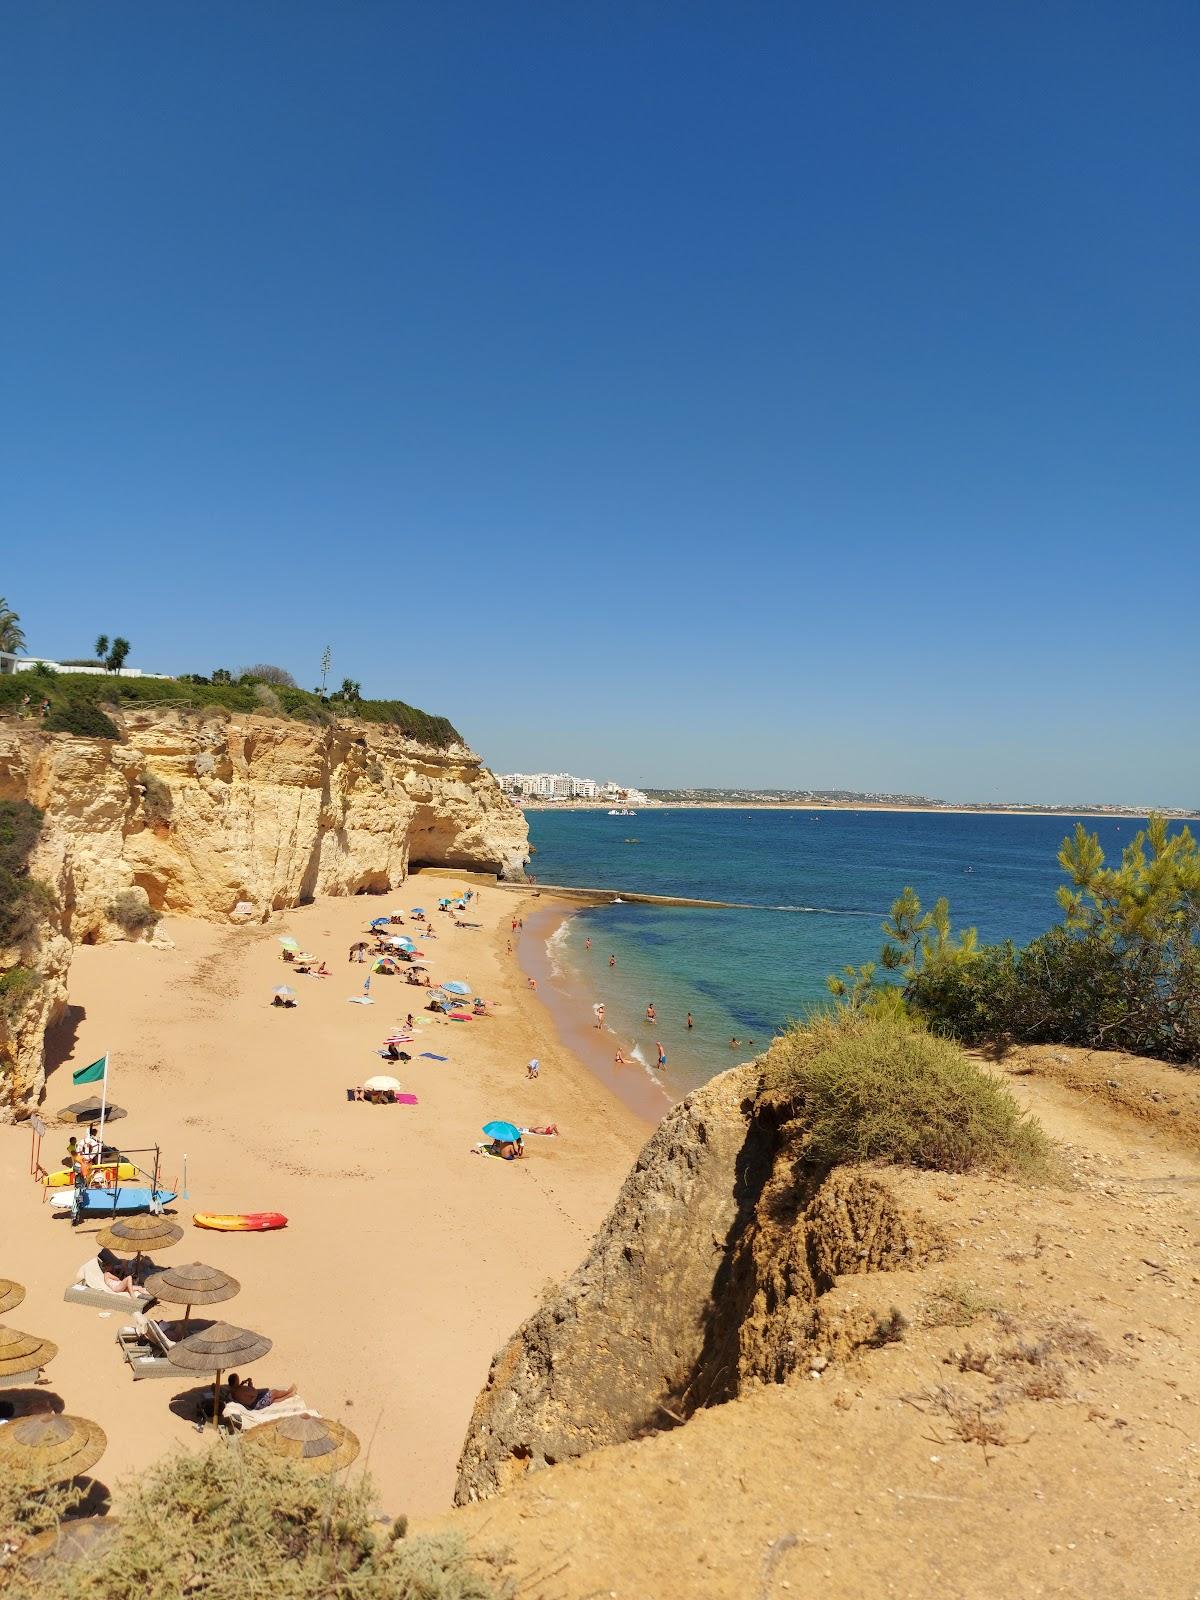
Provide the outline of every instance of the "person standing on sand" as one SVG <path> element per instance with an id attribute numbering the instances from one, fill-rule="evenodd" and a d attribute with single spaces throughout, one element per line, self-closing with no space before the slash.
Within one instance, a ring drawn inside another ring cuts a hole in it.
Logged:
<path id="1" fill-rule="evenodd" d="M 597 1003 L 593 1006 L 594 1018 L 595 1016 L 594 1027 L 598 1029 L 602 1028 L 604 1019 L 605 1007 L 603 1003 Z"/>
<path id="2" fill-rule="evenodd" d="M 688 1031 L 692 1030 L 694 1025 L 692 1015 L 689 1010 L 686 1019 L 686 1027 Z"/>
<path id="3" fill-rule="evenodd" d="M 537 980 L 532 976 L 528 978 L 528 987 L 531 992 L 536 992 L 537 988 Z"/>
<path id="4" fill-rule="evenodd" d="M 529 1061 L 527 1068 L 527 1079 L 535 1080 L 539 1077 L 540 1063 L 539 1058 L 534 1058 Z"/>
<path id="5" fill-rule="evenodd" d="M 660 1070 L 666 1068 L 667 1064 L 667 1057 L 661 1041 L 656 1041 L 657 1057 L 657 1065 Z"/>

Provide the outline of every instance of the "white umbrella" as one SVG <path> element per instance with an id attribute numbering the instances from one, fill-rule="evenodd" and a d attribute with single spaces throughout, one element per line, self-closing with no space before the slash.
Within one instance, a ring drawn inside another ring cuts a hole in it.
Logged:
<path id="1" fill-rule="evenodd" d="M 295 994 L 295 990 L 286 985 L 283 985 L 276 988 L 272 993 L 281 998 L 292 998 Z"/>
<path id="2" fill-rule="evenodd" d="M 386 1075 L 377 1075 L 364 1080 L 363 1089 L 378 1091 L 400 1091 L 402 1087 L 400 1083 L 396 1078 Z"/>

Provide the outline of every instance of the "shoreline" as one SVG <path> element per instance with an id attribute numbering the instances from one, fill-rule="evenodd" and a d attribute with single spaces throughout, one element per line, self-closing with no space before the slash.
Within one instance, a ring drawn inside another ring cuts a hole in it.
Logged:
<path id="1" fill-rule="evenodd" d="M 274 1350 L 249 1372 L 258 1385 L 296 1384 L 309 1406 L 354 1428 L 385 1506 L 420 1515 L 447 1509 L 466 1425 L 495 1351 L 534 1310 L 546 1285 L 574 1272 L 649 1134 L 647 1124 L 572 1051 L 506 951 L 510 915 L 529 915 L 539 901 L 496 894 L 491 879 L 467 873 L 417 874 L 388 895 L 326 898 L 244 929 L 178 917 L 163 920 L 171 948 L 116 942 L 75 949 L 68 1019 L 52 1034 L 44 1115 L 76 1097 L 70 1071 L 111 1051 L 110 1098 L 129 1113 L 112 1132 L 129 1149 L 162 1143 L 164 1176 L 181 1175 L 186 1152 L 190 1187 L 170 1208 L 186 1234 L 156 1265 L 199 1259 L 228 1271 L 242 1284 L 238 1298 L 215 1313 L 273 1339 Z M 29 1174 L 29 1127 L 0 1127 L 0 1203 L 10 1224 L 2 1268 L 29 1290 L 14 1323 L 58 1345 L 42 1395 L 59 1394 L 66 1411 L 94 1418 L 109 1436 L 98 1474 L 110 1488 L 175 1448 L 200 1449 L 212 1438 L 191 1429 L 200 1380 L 134 1384 L 114 1341 L 129 1313 L 63 1303 L 63 1290 L 95 1248 L 99 1223 L 56 1220 Z M 379 912 L 452 892 L 454 884 L 482 891 L 474 930 L 434 914 L 435 939 L 421 941 L 437 979 L 462 978 L 496 1006 L 489 1018 L 456 1025 L 421 1011 L 425 993 L 397 978 L 373 978 L 370 1008 L 353 1004 L 368 968 L 347 963 L 347 947 Z M 561 1127 L 559 1138 L 529 1138 L 527 1159 L 512 1165 L 469 1155 L 483 1122 L 496 1117 Z M 197 1232 L 193 1212 L 283 1211 L 290 1224 L 276 1233 Z M 394 1075 L 419 1104 L 384 1107 L 346 1101 L 345 1091 L 377 1071 Z M 331 978 L 291 977 L 277 940 L 288 933 L 330 964 Z M 379 1060 L 378 1043 L 411 1007 L 419 1028 L 407 1064 Z M 286 980 L 298 991 L 297 1010 L 272 1008 L 270 990 Z M 68 1130 L 51 1127 L 42 1162 L 56 1167 Z M 526 1079 L 525 1064 L 534 1055 L 543 1063 L 538 1081 Z M 23 1406 L 34 1392 L 11 1391 Z"/>
<path id="2" fill-rule="evenodd" d="M 581 990 L 573 990 L 561 972 L 556 972 L 547 948 L 552 937 L 582 908 L 577 904 L 558 902 L 531 911 L 517 944 L 516 955 L 523 972 L 539 984 L 536 992 L 562 1046 L 608 1092 L 646 1125 L 648 1136 L 679 1098 L 669 1093 L 665 1080 L 651 1073 L 635 1059 L 618 1068 L 614 1060 L 617 1036 L 607 1024 L 598 1030 L 585 1020 L 590 1002 Z"/>
<path id="3" fill-rule="evenodd" d="M 1126 808 L 1085 810 L 1061 810 L 995 806 L 945 805 L 913 806 L 825 801 L 756 802 L 740 801 L 650 801 L 637 809 L 629 820 L 658 811 L 687 810 L 745 810 L 915 814 L 922 815 L 1023 816 L 1068 821 L 1128 820 L 1145 822 L 1153 809 Z M 517 808 L 524 812 L 574 813 L 583 812 L 609 814 L 610 803 L 583 801 L 564 803 L 525 801 Z M 1158 812 L 1172 822 L 1200 822 L 1200 813 L 1176 808 L 1158 808 Z"/>

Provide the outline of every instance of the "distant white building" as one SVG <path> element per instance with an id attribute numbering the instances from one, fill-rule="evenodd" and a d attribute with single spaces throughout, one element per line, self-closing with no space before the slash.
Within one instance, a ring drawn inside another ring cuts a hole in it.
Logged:
<path id="1" fill-rule="evenodd" d="M 574 800 L 648 803 L 642 791 L 611 783 L 602 785 L 592 778 L 580 778 L 564 773 L 539 773 L 533 774 L 512 773 L 499 776 L 505 792 L 526 799 L 564 801 Z"/>
<path id="2" fill-rule="evenodd" d="M 107 669 L 101 666 L 81 666 L 65 665 L 54 660 L 23 655 L 19 656 L 9 652 L 0 652 L 0 676 L 32 671 L 40 665 L 57 672 L 105 676 L 110 675 Z M 137 668 L 121 667 L 119 676 L 129 678 L 146 678 L 169 679 L 170 675 L 148 672 Z"/>

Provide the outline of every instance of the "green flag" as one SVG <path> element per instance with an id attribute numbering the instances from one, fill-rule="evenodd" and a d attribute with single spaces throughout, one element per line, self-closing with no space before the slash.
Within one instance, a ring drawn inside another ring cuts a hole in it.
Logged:
<path id="1" fill-rule="evenodd" d="M 107 1065 L 107 1055 L 87 1066 L 73 1072 L 73 1082 L 76 1087 L 101 1080 L 105 1077 Z"/>

